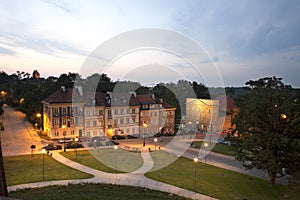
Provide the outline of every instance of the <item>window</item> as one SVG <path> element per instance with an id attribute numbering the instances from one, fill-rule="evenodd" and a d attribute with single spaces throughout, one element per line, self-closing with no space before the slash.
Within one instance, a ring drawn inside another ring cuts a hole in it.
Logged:
<path id="1" fill-rule="evenodd" d="M 73 130 L 71 130 L 71 135 L 75 135 L 75 131 Z"/>
<path id="2" fill-rule="evenodd" d="M 116 118 L 114 121 L 114 125 L 118 125 L 118 120 Z"/>
<path id="3" fill-rule="evenodd" d="M 86 134 L 86 136 L 90 136 L 90 131 L 87 131 Z"/>
<path id="4" fill-rule="evenodd" d="M 65 115 L 67 114 L 67 109 L 68 108 L 64 107 L 62 109 L 62 114 Z"/>
<path id="5" fill-rule="evenodd" d="M 93 131 L 93 136 L 96 136 L 97 135 L 97 131 Z"/>
<path id="6" fill-rule="evenodd" d="M 115 109 L 114 112 L 115 115 L 119 114 L 118 113 L 118 109 Z"/>
<path id="7" fill-rule="evenodd" d="M 130 129 L 128 127 L 126 130 L 127 135 L 128 134 L 130 133 Z"/>
<path id="8" fill-rule="evenodd" d="M 59 111 L 59 109 L 57 108 L 52 108 L 53 115 L 57 116 Z"/>
<path id="9" fill-rule="evenodd" d="M 59 136 L 59 132 L 57 131 L 55 131 L 55 136 L 58 137 Z"/>
<path id="10" fill-rule="evenodd" d="M 130 123 L 130 119 L 128 118 L 126 118 L 126 124 L 129 124 Z"/>
<path id="11" fill-rule="evenodd" d="M 86 116 L 90 116 L 90 111 L 88 109 L 86 112 Z"/>
<path id="12" fill-rule="evenodd" d="M 96 127 L 97 125 L 97 121 L 93 121 L 93 127 Z"/>
<path id="13" fill-rule="evenodd" d="M 129 114 L 129 109 L 126 109 L 126 114 Z"/>
<path id="14" fill-rule="evenodd" d="M 103 114 L 103 110 L 99 110 L 99 115 L 102 116 Z"/>
<path id="15" fill-rule="evenodd" d="M 111 110 L 108 110 L 108 115 L 111 115 L 112 114 Z"/>
<path id="16" fill-rule="evenodd" d="M 135 108 L 132 109 L 132 114 L 135 114 Z"/>
<path id="17" fill-rule="evenodd" d="M 100 119 L 99 124 L 100 127 L 103 126 L 103 121 L 101 120 Z"/>
<path id="18" fill-rule="evenodd" d="M 86 127 L 90 127 L 90 121 L 86 121 Z"/>
<path id="19" fill-rule="evenodd" d="M 132 128 L 131 132 L 134 134 L 135 132 L 135 128 Z"/>
<path id="20" fill-rule="evenodd" d="M 124 119 L 120 119 L 120 124 L 124 124 Z"/>
<path id="21" fill-rule="evenodd" d="M 121 115 L 125 114 L 124 113 L 124 109 L 121 109 L 120 112 Z"/>
<path id="22" fill-rule="evenodd" d="M 67 124 L 67 119 L 66 118 L 62 118 L 62 124 L 65 125 Z"/>

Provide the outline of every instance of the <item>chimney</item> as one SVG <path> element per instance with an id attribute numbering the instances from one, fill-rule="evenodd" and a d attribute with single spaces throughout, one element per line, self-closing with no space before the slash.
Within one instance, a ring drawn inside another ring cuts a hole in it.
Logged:
<path id="1" fill-rule="evenodd" d="M 63 92 L 67 91 L 66 90 L 65 86 L 61 86 L 61 91 Z"/>
<path id="2" fill-rule="evenodd" d="M 151 94 L 151 96 L 155 101 L 155 95 L 153 94 Z"/>
<path id="3" fill-rule="evenodd" d="M 135 98 L 136 96 L 136 92 L 132 91 L 129 91 L 129 94 L 133 94 L 134 96 Z"/>

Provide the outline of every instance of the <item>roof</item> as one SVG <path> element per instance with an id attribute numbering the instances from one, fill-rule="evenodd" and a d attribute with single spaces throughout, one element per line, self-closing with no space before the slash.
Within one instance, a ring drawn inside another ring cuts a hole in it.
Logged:
<path id="1" fill-rule="evenodd" d="M 221 95 L 223 96 L 218 96 L 217 95 L 216 100 L 219 100 L 219 104 L 221 109 L 231 110 L 232 109 L 237 108 L 234 101 L 231 97 L 226 95 Z"/>
<path id="2" fill-rule="evenodd" d="M 142 104 L 156 104 L 156 102 L 152 95 L 137 95 L 136 97 L 139 103 Z"/>
<path id="3" fill-rule="evenodd" d="M 136 96 L 130 93 L 111 93 L 110 98 L 111 96 L 111 105 L 114 106 L 139 106 L 139 103 Z"/>
<path id="4" fill-rule="evenodd" d="M 76 90 L 74 90 L 74 95 L 73 92 L 73 88 L 62 88 L 58 90 L 45 99 L 42 100 L 43 103 L 68 103 L 77 102 L 81 102 L 83 101 L 83 97 L 79 95 L 78 91 Z"/>

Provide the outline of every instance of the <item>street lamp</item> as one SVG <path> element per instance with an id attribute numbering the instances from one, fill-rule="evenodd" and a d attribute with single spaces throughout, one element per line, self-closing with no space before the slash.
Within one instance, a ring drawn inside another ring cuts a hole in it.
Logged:
<path id="1" fill-rule="evenodd" d="M 143 140 L 143 146 L 145 146 L 145 133 L 147 126 L 147 125 L 144 121 L 143 125 L 144 129 Z"/>
<path id="2" fill-rule="evenodd" d="M 95 138 L 94 143 L 94 148 L 96 149 L 97 144 L 97 140 Z"/>
<path id="3" fill-rule="evenodd" d="M 207 142 L 204 143 L 205 151 L 205 156 L 204 154 L 205 162 L 205 166 L 206 164 L 206 155 L 208 144 Z"/>
<path id="4" fill-rule="evenodd" d="M 155 152 L 156 150 L 156 144 L 158 140 L 156 139 L 158 138 L 154 138 L 155 148 Z"/>
<path id="5" fill-rule="evenodd" d="M 77 136 L 75 139 L 75 146 L 76 144 L 75 149 L 76 161 L 78 156 L 77 153 L 77 147 L 78 149 L 77 143 L 79 139 L 78 138 Z"/>
<path id="6" fill-rule="evenodd" d="M 42 149 L 42 180 L 44 181 L 45 180 L 44 175 L 44 154 L 46 150 L 44 149 Z"/>
<path id="7" fill-rule="evenodd" d="M 114 150 L 116 150 L 115 153 L 116 151 L 115 160 L 115 169 L 117 172 L 117 154 L 118 146 L 116 145 L 114 145 Z"/>
<path id="8" fill-rule="evenodd" d="M 196 168 L 198 162 L 198 158 L 196 156 L 193 160 L 195 164 L 194 167 L 194 191 L 196 191 L 197 177 L 196 179 L 197 175 Z"/>
<path id="9" fill-rule="evenodd" d="M 63 132 L 64 142 L 64 152 L 66 152 L 65 139 L 66 134 L 65 130 L 66 126 L 64 125 L 62 125 Z"/>
<path id="10" fill-rule="evenodd" d="M 36 114 L 37 122 L 36 124 L 35 122 L 36 130 L 39 126 L 40 128 L 40 120 L 42 115 L 40 114 L 42 113 L 38 113 Z"/>

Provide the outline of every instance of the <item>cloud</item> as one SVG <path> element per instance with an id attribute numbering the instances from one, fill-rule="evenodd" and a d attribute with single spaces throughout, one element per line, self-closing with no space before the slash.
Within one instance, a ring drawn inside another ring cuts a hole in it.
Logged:
<path id="1" fill-rule="evenodd" d="M 68 12 L 72 12 L 74 11 L 68 4 L 63 2 L 64 1 L 56 1 L 50 0 L 46 0 L 45 3 L 47 3 L 51 5 L 64 11 L 70 13 Z"/>
<path id="2" fill-rule="evenodd" d="M 8 48 L 2 47 L 0 45 L 0 54 L 4 55 L 8 55 L 13 56 L 17 55 L 18 53 Z"/>
<path id="3" fill-rule="evenodd" d="M 59 41 L 53 39 L 41 38 L 31 36 L 27 35 L 12 33 L 2 33 L 0 36 L 3 39 L 2 42 L 3 43 L 11 46 L 25 48 L 42 53 L 47 54 L 51 54 L 54 56 L 60 56 L 58 52 L 63 52 L 80 55 L 80 56 L 84 56 L 88 55 L 89 52 L 80 49 Z"/>

